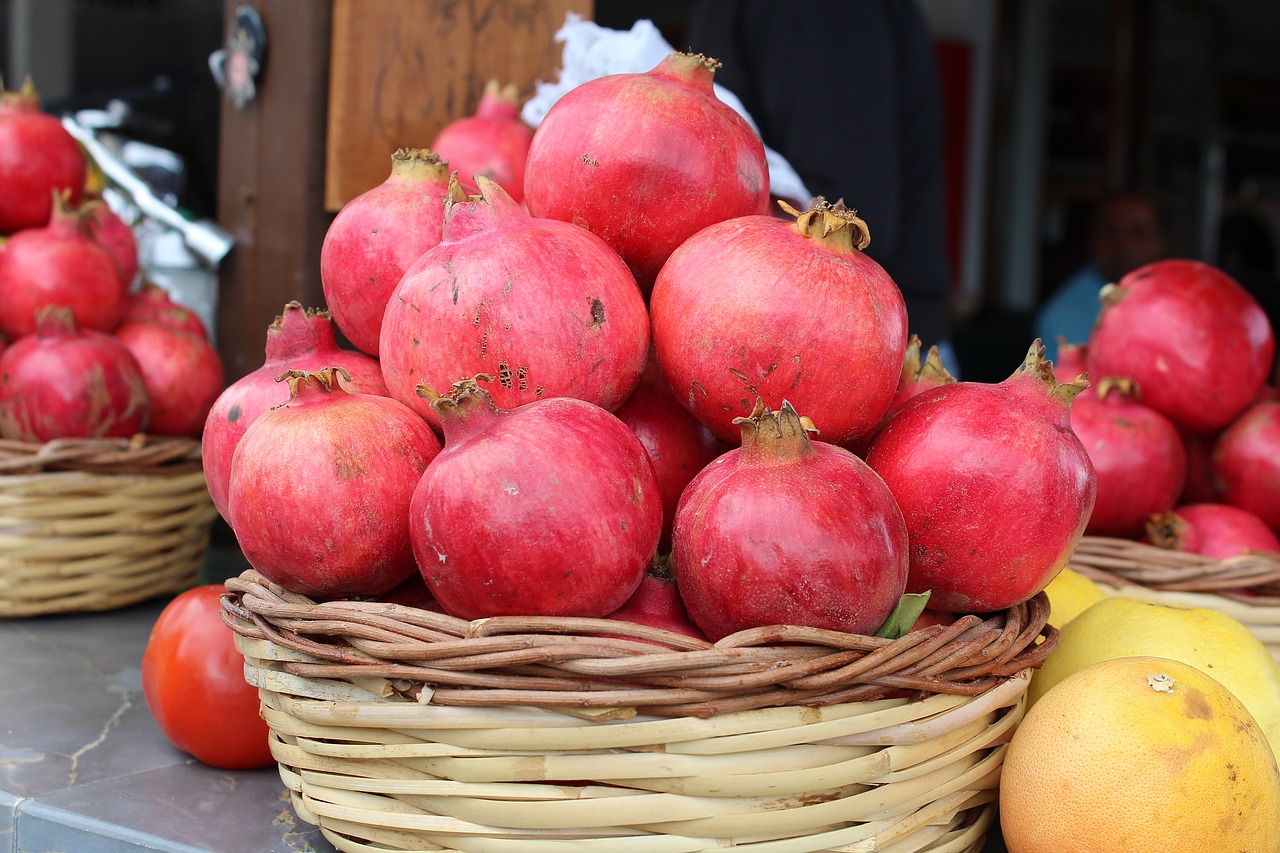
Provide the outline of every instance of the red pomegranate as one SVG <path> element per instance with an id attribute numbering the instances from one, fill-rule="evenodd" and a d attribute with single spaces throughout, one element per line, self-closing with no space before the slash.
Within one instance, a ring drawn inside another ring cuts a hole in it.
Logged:
<path id="1" fill-rule="evenodd" d="M 1252 512 L 1222 503 L 1201 503 L 1178 506 L 1175 510 L 1154 515 L 1146 522 L 1144 540 L 1159 547 L 1202 555 L 1218 561 L 1242 555 L 1250 551 L 1272 553 L 1280 557 L 1280 540 L 1262 519 Z"/>
<path id="2" fill-rule="evenodd" d="M 497 183 L 517 202 L 523 201 L 525 167 L 534 131 L 520 119 L 518 90 L 513 84 L 502 88 L 496 80 L 491 80 L 486 86 L 474 115 L 461 118 L 447 124 L 435 138 L 431 146 L 458 174 L 460 181 L 469 193 L 478 191 L 473 176 L 481 174 Z"/>
<path id="3" fill-rule="evenodd" d="M 493 181 L 480 175 L 481 195 L 468 197 L 453 180 L 441 243 L 424 254 L 403 277 L 388 304 L 381 333 L 380 362 L 390 394 L 436 424 L 436 411 L 415 392 L 419 383 L 443 390 L 459 379 L 487 371 L 498 375 L 491 392 L 498 407 L 511 408 L 543 398 L 570 396 L 613 410 L 633 392 L 644 368 L 651 333 L 643 300 L 629 271 L 613 251 L 588 231 L 564 222 L 532 218 Z"/>
<path id="4" fill-rule="evenodd" d="M 617 610 L 610 614 L 608 618 L 675 632 L 703 640 L 707 639 L 701 630 L 691 622 L 674 580 L 651 572 L 645 576 L 632 596 Z"/>
<path id="5" fill-rule="evenodd" d="M 127 290 L 115 261 L 105 249 L 88 236 L 84 209 L 72 210 L 57 201 L 49 224 L 20 231 L 0 246 L 0 332 L 14 339 L 34 331 L 36 310 L 51 305 L 71 307 L 79 327 L 111 332 L 123 316 Z"/>
<path id="6" fill-rule="evenodd" d="M 1265 402 L 1253 405 L 1233 421 L 1222 433 L 1215 444 L 1212 454 L 1212 466 L 1214 481 L 1222 502 L 1250 511 L 1260 517 L 1274 531 L 1280 534 L 1280 402 Z"/>
<path id="7" fill-rule="evenodd" d="M 381 184 L 352 199 L 339 212 L 326 232 L 321 251 L 321 277 L 325 299 L 335 321 L 353 345 L 369 355 L 379 356 L 380 331 L 388 299 L 411 264 L 440 241 L 449 176 L 448 164 L 430 150 L 401 148 L 392 155 L 391 175 Z"/>
<path id="8" fill-rule="evenodd" d="M 653 351 L 639 385 L 629 398 L 613 413 L 635 433 L 647 450 L 658 480 L 663 510 L 663 533 L 659 548 L 664 554 L 670 551 L 672 525 L 677 504 L 685 487 L 712 460 L 733 447 L 718 439 L 682 407 L 674 397 L 662 376 Z"/>
<path id="9" fill-rule="evenodd" d="M 713 76 L 720 63 L 700 55 L 672 53 L 648 73 L 607 75 L 587 82 L 569 91 L 549 111 L 533 135 L 525 175 L 525 199 L 531 214 L 581 225 L 604 239 L 629 265 L 642 289 L 647 293 L 664 262 L 679 245 L 702 228 L 733 217 L 766 213 L 769 199 L 769 180 L 762 141 L 746 122 L 713 94 Z"/>
<path id="10" fill-rule="evenodd" d="M 749 416 L 757 395 L 774 410 L 786 399 L 820 426 L 822 440 L 843 445 L 874 429 L 896 394 L 908 339 L 906 308 L 900 291 L 884 269 L 860 250 L 869 243 L 865 223 L 852 212 L 820 201 L 793 222 L 766 216 L 741 217 L 710 226 L 687 240 L 671 257 L 658 276 L 651 299 L 653 331 L 660 366 L 677 398 L 720 439 L 737 442 L 735 418 Z"/>
<path id="11" fill-rule="evenodd" d="M 144 282 L 140 289 L 130 293 L 127 299 L 122 322 L 142 321 L 160 323 L 196 336 L 207 341 L 208 335 L 203 323 L 194 312 L 172 299 L 164 288 L 152 282 Z"/>
<path id="12" fill-rule="evenodd" d="M 440 450 L 440 442 L 421 418 L 395 400 L 375 395 L 346 393 L 336 384 L 333 368 L 312 372 L 289 370 L 280 377 L 289 385 L 290 401 L 262 414 L 245 433 L 234 453 L 229 483 L 230 523 L 248 563 L 269 579 L 293 591 L 322 599 L 383 594 L 405 581 L 415 571 L 408 526 L 410 500 L 423 471 Z"/>
<path id="13" fill-rule="evenodd" d="M 199 437 L 212 404 L 225 387 L 224 368 L 218 352 L 207 340 L 167 325 L 143 321 L 122 323 L 114 334 L 132 353 L 140 366 L 151 402 L 151 414 L 148 431 L 154 435 Z"/>
<path id="14" fill-rule="evenodd" d="M 1117 285 L 1105 287 L 1101 295 L 1103 306 L 1087 347 L 1090 373 L 1095 376 L 1129 376 L 1141 386 L 1144 403 L 1162 413 L 1188 434 L 1205 434 L 1225 426 L 1256 398 L 1274 361 L 1275 339 L 1267 318 L 1256 299 L 1227 274 L 1207 264 L 1189 260 L 1166 260 L 1147 265 L 1124 276 Z"/>
<path id="15" fill-rule="evenodd" d="M 275 380 L 288 369 L 314 373 L 324 367 L 340 368 L 350 378 L 346 391 L 389 396 L 377 361 L 362 353 L 339 349 L 329 312 L 322 310 L 306 310 L 296 301 L 289 302 L 266 331 L 265 360 L 262 366 L 240 378 L 223 391 L 214 402 L 206 419 L 202 439 L 202 459 L 209 491 L 215 505 L 224 518 L 229 518 L 227 499 L 229 477 L 234 450 L 247 429 L 263 413 L 290 400 L 288 385 Z"/>
<path id="16" fill-rule="evenodd" d="M 678 587 L 692 620 L 714 641 L 747 628 L 778 624 L 802 625 L 861 634 L 875 633 L 887 618 L 905 590 L 908 565 L 907 523 L 886 484 L 857 456 L 832 444 L 811 441 L 806 431 L 813 427 L 786 402 L 776 414 L 758 403 L 749 417 L 739 419 L 743 444 L 716 459 L 688 485 L 676 514 L 673 538 L 673 560 Z"/>
<path id="17" fill-rule="evenodd" d="M 602 617 L 617 610 L 636 591 L 654 555 L 661 530 L 661 500 L 654 471 L 642 444 L 621 421 L 600 407 L 570 397 L 539 400 L 508 411 L 499 407 L 475 379 L 456 382 L 447 397 L 432 396 L 444 432 L 445 448 L 425 471 L 414 495 L 409 514 L 414 554 L 429 588 L 446 612 L 465 619 L 518 614 Z"/>
<path id="18" fill-rule="evenodd" d="M 120 278 L 128 288 L 136 277 L 139 269 L 138 246 L 133 230 L 109 207 L 103 202 L 92 202 L 87 208 L 86 222 L 91 237 L 108 252 L 116 263 Z"/>
<path id="19" fill-rule="evenodd" d="M 1140 536 L 1149 515 L 1167 511 L 1175 506 L 1185 486 L 1187 457 L 1180 433 L 1167 418 L 1141 403 L 1139 390 L 1134 382 L 1118 377 L 1107 377 L 1099 381 L 1096 394 L 1077 397 L 1071 407 L 1070 424 L 1088 453 L 1094 468 L 1097 482 L 1096 500 L 1085 531 L 1090 535 L 1135 538 Z"/>
<path id="20" fill-rule="evenodd" d="M 1059 385 L 1038 338 L 1020 367 L 1002 383 L 959 382 L 919 394 L 894 413 L 872 441 L 866 461 L 889 485 L 905 516 L 911 540 L 910 592 L 931 592 L 929 608 L 953 612 L 987 612 L 1007 608 L 1040 592 L 1066 563 L 1085 528 L 1095 501 L 1096 479 L 1090 457 L 1070 427 L 1071 400 L 1088 384 L 1082 377 Z"/>
<path id="21" fill-rule="evenodd" d="M 146 428 L 151 405 L 141 369 L 129 350 L 114 337 L 91 329 L 79 329 L 70 309 L 53 305 L 39 310 L 35 332 L 14 342 L 0 354 L 0 437 L 29 442 L 46 442 L 61 438 L 130 437 Z"/>
<path id="22" fill-rule="evenodd" d="M 55 194 L 66 192 L 70 206 L 78 206 L 82 197 L 86 176 L 86 161 L 81 148 L 56 117 L 40 111 L 39 96 L 29 76 L 20 90 L 16 92 L 0 89 L 0 186 L 5 188 L 0 195 L 0 234 L 13 234 L 21 230 L 44 226 L 50 220 Z"/>
<path id="23" fill-rule="evenodd" d="M 1075 343 L 1068 342 L 1064 336 L 1059 336 L 1057 358 L 1054 363 L 1055 374 L 1059 376 L 1078 376 L 1088 372 L 1088 355 L 1087 344 L 1079 342 Z"/>
<path id="24" fill-rule="evenodd" d="M 886 413 L 891 413 L 911 398 L 930 389 L 955 383 L 956 379 L 946 368 L 942 362 L 940 353 L 936 345 L 929 348 L 923 361 L 920 357 L 922 343 L 918 336 L 912 334 L 908 340 L 897 389 Z"/>

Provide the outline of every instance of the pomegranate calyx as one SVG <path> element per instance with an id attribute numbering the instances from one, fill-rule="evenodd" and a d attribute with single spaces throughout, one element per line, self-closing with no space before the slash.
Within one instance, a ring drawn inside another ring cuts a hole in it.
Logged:
<path id="1" fill-rule="evenodd" d="M 917 335 L 912 334 L 909 339 L 903 365 L 902 378 L 911 384 L 921 384 L 933 387 L 955 383 L 957 381 L 942 362 L 940 353 L 936 345 L 930 346 L 922 363 L 920 356 L 922 342 Z"/>
<path id="2" fill-rule="evenodd" d="M 352 379 L 350 375 L 343 367 L 326 367 L 311 371 L 293 369 L 287 370 L 275 378 L 277 382 L 283 381 L 287 382 L 290 390 L 290 399 L 296 399 L 303 392 L 302 388 L 313 388 L 327 392 L 333 391 L 336 386 L 341 391 L 341 386 L 338 377 L 345 382 L 350 383 Z"/>
<path id="3" fill-rule="evenodd" d="M 12 91 L 4 88 L 3 78 L 0 78 L 0 107 L 33 111 L 38 110 L 40 102 L 38 92 L 34 84 L 32 76 L 27 74 L 20 89 Z"/>
<path id="4" fill-rule="evenodd" d="M 282 314 L 278 315 L 267 328 L 264 360 L 268 363 L 281 362 L 303 354 L 322 349 L 336 349 L 336 342 L 330 312 L 321 308 L 304 308 L 296 299 L 285 305 Z"/>
<path id="5" fill-rule="evenodd" d="M 872 243 L 868 224 L 857 215 L 857 211 L 848 209 L 842 200 L 832 204 L 820 196 L 812 201 L 807 211 L 801 213 L 783 199 L 778 201 L 779 206 L 790 215 L 796 217 L 795 229 L 800 235 L 846 253 L 851 252 L 855 249 L 864 250 Z"/>
<path id="6" fill-rule="evenodd" d="M 48 305 L 37 309 L 35 313 L 36 321 L 35 331 L 38 337 L 42 339 L 67 337 L 77 335 L 78 329 L 73 310 L 69 307 L 58 305 Z"/>
<path id="7" fill-rule="evenodd" d="M 1100 379 L 1097 384 L 1096 392 L 1100 400 L 1104 400 L 1113 394 L 1121 399 L 1136 401 L 1140 399 L 1140 388 L 1136 380 L 1123 376 L 1110 376 Z"/>
<path id="8" fill-rule="evenodd" d="M 393 177 L 417 180 L 424 178 L 431 180 L 443 179 L 448 169 L 448 163 L 436 152 L 423 148 L 399 148 L 393 153 L 391 173 Z"/>
<path id="9" fill-rule="evenodd" d="M 1064 407 L 1069 407 L 1072 400 L 1080 393 L 1091 386 L 1086 372 L 1067 382 L 1059 384 L 1055 375 L 1052 361 L 1045 359 L 1046 350 L 1040 338 L 1036 338 L 1031 345 L 1023 362 L 1007 381 L 1012 382 L 1025 378 L 1042 385 L 1048 389 L 1050 397 Z"/>
<path id="10" fill-rule="evenodd" d="M 1151 515 L 1144 525 L 1145 541 L 1157 547 L 1169 550 L 1180 551 L 1185 550 L 1185 534 L 1188 524 L 1174 512 L 1165 512 Z"/>
<path id="11" fill-rule="evenodd" d="M 1126 289 L 1121 287 L 1115 283 L 1108 283 L 1103 286 L 1099 292 L 1099 302 L 1103 309 L 1117 304 L 1123 300 L 1127 293 Z"/>
<path id="12" fill-rule="evenodd" d="M 417 396 L 428 400 L 432 409 L 440 415 L 442 422 L 453 420 L 465 420 L 472 411 L 485 410 L 495 413 L 507 413 L 496 405 L 487 389 L 481 387 L 480 382 L 492 382 L 495 377 L 489 374 L 480 373 L 468 378 L 453 382 L 448 393 L 441 395 L 425 383 L 417 385 L 415 389 Z"/>
<path id="13" fill-rule="evenodd" d="M 513 83 L 502 86 L 497 79 L 490 79 L 486 85 L 474 115 L 483 118 L 501 118 L 505 119 L 514 118 L 518 115 L 518 106 L 520 99 L 518 87 Z"/>
<path id="14" fill-rule="evenodd" d="M 789 401 L 784 400 L 780 409 L 775 412 L 765 406 L 762 399 L 758 396 L 750 416 L 734 418 L 733 423 L 740 427 L 743 451 L 753 458 L 782 460 L 789 459 L 812 452 L 812 443 L 808 433 L 818 433 L 817 429 L 809 418 L 799 415 Z"/>
<path id="15" fill-rule="evenodd" d="M 660 76 L 670 77 L 712 92 L 712 85 L 715 72 L 724 64 L 718 60 L 699 53 L 689 53 L 674 51 L 661 60 L 649 73 Z"/>

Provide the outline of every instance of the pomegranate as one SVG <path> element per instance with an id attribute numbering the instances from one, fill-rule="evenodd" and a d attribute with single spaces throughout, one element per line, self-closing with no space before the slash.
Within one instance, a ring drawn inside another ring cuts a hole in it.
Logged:
<path id="1" fill-rule="evenodd" d="M 338 367 L 350 378 L 346 391 L 389 396 L 377 361 L 362 353 L 339 349 L 329 312 L 322 310 L 307 310 L 293 300 L 266 330 L 265 364 L 241 378 L 224 390 L 213 403 L 205 422 L 202 440 L 202 458 L 209 491 L 215 505 L 224 518 L 229 518 L 227 499 L 229 477 L 234 450 L 247 429 L 264 412 L 291 399 L 288 386 L 275 380 L 286 370 L 315 371 L 325 367 Z"/>
<path id="2" fill-rule="evenodd" d="M 1057 358 L 1054 362 L 1054 368 L 1056 376 L 1088 376 L 1088 363 L 1087 344 L 1081 343 L 1068 343 L 1064 336 L 1059 336 Z M 1091 387 L 1085 389 L 1077 396 L 1077 400 L 1081 399 L 1081 395 L 1092 396 L 1097 391 Z"/>
<path id="3" fill-rule="evenodd" d="M 666 630 L 705 640 L 703 632 L 691 622 L 674 580 L 670 577 L 650 572 L 642 580 L 639 586 L 629 599 L 617 610 L 610 614 L 608 618 Z"/>
<path id="4" fill-rule="evenodd" d="M 1167 260 L 1138 268 L 1101 292 L 1103 306 L 1087 347 L 1090 373 L 1096 376 L 1128 376 L 1141 385 L 1144 403 L 1169 418 L 1184 432 L 1201 435 L 1223 427 L 1253 401 L 1264 384 L 1275 354 L 1275 338 L 1266 315 L 1254 297 L 1227 274 L 1207 264 L 1189 260 Z"/>
<path id="5" fill-rule="evenodd" d="M 86 160 L 77 142 L 62 126 L 58 118 L 40 111 L 39 96 L 29 76 L 20 91 L 14 92 L 0 88 L 0 185 L 5 189 L 0 195 L 0 234 L 13 234 L 21 230 L 40 227 L 49 222 L 55 193 L 67 192 L 69 205 L 79 206 L 86 180 Z"/>
<path id="6" fill-rule="evenodd" d="M 421 474 L 440 449 L 440 442 L 423 420 L 406 407 L 386 397 L 346 392 L 335 382 L 335 369 L 326 368 L 313 372 L 290 370 L 281 374 L 290 391 L 289 401 L 262 414 L 245 433 L 233 455 L 228 494 L 231 526 L 248 562 L 266 577 L 292 591 L 324 599 L 382 594 L 403 583 L 415 570 L 409 539 L 409 503 Z"/>
<path id="7" fill-rule="evenodd" d="M 1205 435 L 1182 435 L 1183 443 L 1186 454 L 1186 478 L 1183 491 L 1177 503 L 1186 504 L 1219 502 L 1219 496 L 1213 480 L 1212 463 L 1212 451 L 1221 431 Z"/>
<path id="8" fill-rule="evenodd" d="M 154 435 L 199 437 L 212 404 L 223 390 L 225 378 L 222 361 L 216 349 L 204 339 L 167 325 L 143 321 L 122 323 L 114 334 L 132 353 L 140 366 L 151 403 L 151 413 L 148 431 Z"/>
<path id="9" fill-rule="evenodd" d="M 769 181 L 762 141 L 744 119 L 714 96 L 713 76 L 720 63 L 700 55 L 671 53 L 648 73 L 607 75 L 570 89 L 548 112 L 534 134 L 525 172 L 525 199 L 531 214 L 579 224 L 601 237 L 622 256 L 647 294 L 664 262 L 679 245 L 702 228 L 733 217 L 766 213 L 769 200 Z"/>
<path id="10" fill-rule="evenodd" d="M 160 323 L 196 336 L 207 341 L 208 335 L 203 323 L 195 313 L 172 299 L 164 288 L 152 282 L 144 282 L 139 290 L 131 292 L 127 299 L 122 322 L 140 321 Z"/>
<path id="11" fill-rule="evenodd" d="M 908 563 L 907 524 L 887 485 L 857 456 L 832 444 L 811 441 L 807 433 L 813 426 L 786 401 L 779 412 L 770 412 L 759 399 L 750 416 L 738 419 L 743 445 L 720 456 L 689 484 L 677 510 L 673 538 L 673 560 L 678 587 L 692 620 L 713 641 L 743 629 L 774 624 L 802 625 L 863 634 L 875 633 L 893 610 L 906 586 Z"/>
<path id="12" fill-rule="evenodd" d="M 462 378 L 490 370 L 499 378 L 491 392 L 498 407 L 511 408 L 542 398 L 570 396 L 613 410 L 631 394 L 643 372 L 650 334 L 644 303 L 627 268 L 612 250 L 588 231 L 568 223 L 532 218 L 495 183 L 480 175 L 480 195 L 467 197 L 455 179 L 447 203 L 441 244 L 426 252 L 404 275 L 388 304 L 381 333 L 380 360 L 390 394 L 436 424 L 437 413 L 415 390 L 420 382 L 439 390 Z"/>
<path id="13" fill-rule="evenodd" d="M 380 331 L 387 302 L 405 272 L 417 258 L 440 241 L 449 176 L 448 165 L 430 150 L 401 148 L 392 155 L 391 175 L 381 184 L 352 199 L 339 212 L 326 232 L 321 251 L 321 277 L 325 300 L 339 327 L 356 348 L 376 357 L 379 353 Z"/>
<path id="14" fill-rule="evenodd" d="M 133 283 L 139 269 L 138 248 L 135 236 L 131 228 L 109 207 L 103 202 L 98 201 L 88 204 L 86 220 L 90 235 L 97 242 L 108 252 L 116 263 L 120 278 L 127 287 Z"/>
<path id="15" fill-rule="evenodd" d="M 871 442 L 866 461 L 888 484 L 904 513 L 911 538 L 911 562 L 908 592 L 931 592 L 929 608 L 952 612 L 979 613 L 1004 609 L 1029 598 L 1045 587 L 1066 563 L 1085 528 L 1096 498 L 1096 477 L 1087 452 L 1071 428 L 1071 400 L 1089 384 L 1082 376 L 1059 385 L 1038 338 L 1021 366 L 1005 381 L 993 384 L 964 381 L 922 393 L 896 411 Z"/>
<path id="16" fill-rule="evenodd" d="M 481 174 L 497 183 L 517 202 L 523 201 L 525 167 L 534 131 L 519 118 L 518 91 L 514 84 L 502 88 L 496 80 L 491 80 L 486 86 L 474 115 L 455 120 L 444 127 L 432 142 L 432 148 L 457 171 L 460 181 L 469 192 L 477 191 L 473 175 Z"/>
<path id="17" fill-rule="evenodd" d="M 663 510 L 663 532 L 658 549 L 665 554 L 670 550 L 672 524 L 679 499 L 688 483 L 708 464 L 732 446 L 719 440 L 685 410 L 674 397 L 662 376 L 655 356 L 652 352 L 639 385 L 633 394 L 613 413 L 635 433 L 647 450 L 658 480 Z"/>
<path id="18" fill-rule="evenodd" d="M 930 389 L 956 383 L 955 379 L 943 364 L 937 346 L 930 346 L 923 363 L 920 358 L 922 343 L 918 336 L 911 335 L 908 342 L 896 392 L 886 412 L 892 412 L 913 397 Z"/>
<path id="19" fill-rule="evenodd" d="M 1187 457 L 1180 433 L 1167 418 L 1141 403 L 1139 390 L 1135 383 L 1123 378 L 1107 377 L 1098 382 L 1095 395 L 1078 396 L 1071 406 L 1070 422 L 1073 430 L 1089 454 L 1097 479 L 1096 500 L 1085 531 L 1090 535 L 1136 538 L 1140 536 L 1148 516 L 1174 508 L 1185 486 Z"/>
<path id="20" fill-rule="evenodd" d="M 70 308 L 51 306 L 39 310 L 35 332 L 14 342 L 0 354 L 0 437 L 31 442 L 47 442 L 59 438 L 130 437 L 146 428 L 151 405 L 140 366 L 126 347 L 113 336 L 91 329 L 79 329 Z"/>
<path id="21" fill-rule="evenodd" d="M 821 426 L 823 440 L 842 445 L 874 429 L 896 394 L 908 338 L 906 308 L 900 291 L 885 271 L 861 250 L 869 243 L 865 223 L 852 212 L 819 200 L 803 215 L 789 208 L 795 222 L 768 216 L 741 217 L 707 227 L 680 246 L 660 272 L 650 301 L 654 336 L 660 367 L 679 400 L 720 439 L 737 442 L 735 418 L 749 415 L 757 395 L 770 407 L 779 407 L 785 398 Z"/>
<path id="22" fill-rule="evenodd" d="M 1280 557 L 1280 540 L 1262 519 L 1252 512 L 1221 503 L 1199 503 L 1179 506 L 1172 511 L 1155 514 L 1145 524 L 1145 541 L 1160 547 L 1202 555 L 1217 560 L 1223 560 L 1253 551 L 1273 553 Z"/>
<path id="23" fill-rule="evenodd" d="M 10 237 L 0 248 L 0 332 L 14 339 L 34 331 L 36 309 L 51 305 L 64 305 L 71 308 L 79 327 L 111 332 L 121 320 L 127 295 L 127 288 L 111 255 L 88 235 L 85 209 L 71 210 L 57 200 L 50 222 L 45 226 L 29 228 Z"/>
<path id="24" fill-rule="evenodd" d="M 1280 402 L 1264 402 L 1251 406 L 1223 431 L 1214 446 L 1212 454 L 1212 469 L 1215 484 L 1222 502 L 1256 513 L 1275 532 L 1280 533 Z"/>
<path id="25" fill-rule="evenodd" d="M 655 553 L 661 530 L 661 500 L 654 471 L 642 444 L 620 420 L 598 406 L 572 398 L 541 399 L 510 410 L 501 409 L 478 383 L 493 378 L 482 375 L 455 383 L 447 397 L 436 396 L 424 387 L 443 427 L 446 446 L 427 469 L 417 487 L 409 513 L 414 554 L 427 585 L 446 612 L 465 619 L 516 614 L 601 617 L 618 610 L 637 589 Z"/>

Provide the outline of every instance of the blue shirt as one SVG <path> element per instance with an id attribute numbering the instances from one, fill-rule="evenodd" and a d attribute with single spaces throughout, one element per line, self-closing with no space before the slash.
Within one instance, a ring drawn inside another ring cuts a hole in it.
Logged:
<path id="1" fill-rule="evenodd" d="M 1071 277 L 1038 309 L 1035 318 L 1035 334 L 1042 339 L 1049 359 L 1056 361 L 1058 357 L 1058 336 L 1064 337 L 1067 343 L 1082 344 L 1087 342 L 1100 309 L 1099 292 L 1108 283 L 1094 265 L 1088 264 Z"/>

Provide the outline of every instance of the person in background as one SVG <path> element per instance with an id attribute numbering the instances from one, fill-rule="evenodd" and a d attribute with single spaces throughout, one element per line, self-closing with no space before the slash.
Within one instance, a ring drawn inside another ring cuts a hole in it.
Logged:
<path id="1" fill-rule="evenodd" d="M 738 96 L 758 126 L 764 143 L 786 157 L 812 193 L 856 210 L 868 224 L 872 241 L 867 251 L 896 281 L 906 301 L 910 330 L 928 346 L 937 344 L 949 370 L 958 377 L 960 369 L 950 343 L 949 266 L 945 248 L 943 178 L 943 107 L 933 42 L 922 13 L 913 0 L 864 0 L 799 6 L 767 0 L 696 0 L 686 30 L 688 49 L 721 61 L 714 80 Z"/>
<path id="2" fill-rule="evenodd" d="M 1166 237 L 1159 210 L 1153 200 L 1142 194 L 1127 192 L 1109 197 L 1100 205 L 1091 230 L 1088 262 L 1061 285 L 1037 310 L 1035 318 L 1035 334 L 1042 339 L 1051 359 L 1057 359 L 1058 340 L 1060 336 L 1070 343 L 1083 343 L 1087 341 L 1100 308 L 1099 292 L 1106 284 L 1116 282 L 1130 271 L 1165 257 Z"/>

